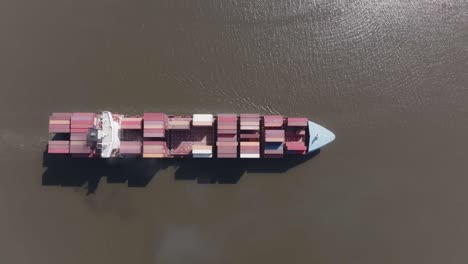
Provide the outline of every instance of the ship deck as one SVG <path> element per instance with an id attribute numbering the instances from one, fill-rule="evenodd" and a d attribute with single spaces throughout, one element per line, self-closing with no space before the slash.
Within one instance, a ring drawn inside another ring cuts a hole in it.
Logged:
<path id="1" fill-rule="evenodd" d="M 240 114 L 221 114 L 217 115 L 205 114 L 198 114 L 181 116 L 167 115 L 163 113 L 146 113 L 141 116 L 135 115 L 134 116 L 113 114 L 114 122 L 118 122 L 121 128 L 120 139 L 121 143 L 120 150 L 115 152 L 114 156 L 142 156 L 146 158 L 163 158 L 186 157 L 209 158 L 213 157 L 224 158 L 280 158 L 286 155 L 303 155 L 307 153 L 309 144 L 308 118 L 291 118 L 278 115 Z M 49 143 L 49 153 L 66 154 L 78 154 L 89 157 L 99 156 L 100 152 L 87 146 L 86 139 L 88 129 L 100 124 L 99 115 L 90 113 L 53 113 L 49 120 L 49 132 L 68 136 L 61 139 L 69 139 Z"/>
<path id="2" fill-rule="evenodd" d="M 212 146 L 214 141 L 214 131 L 213 127 L 193 127 L 186 130 L 171 130 L 169 133 L 169 144 L 170 154 L 175 156 L 178 155 L 185 156 L 191 154 L 193 145 L 197 145 Z"/>

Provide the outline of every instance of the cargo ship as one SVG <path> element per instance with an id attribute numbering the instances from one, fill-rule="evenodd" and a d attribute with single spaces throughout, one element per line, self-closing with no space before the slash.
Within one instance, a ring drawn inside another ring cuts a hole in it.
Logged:
<path id="1" fill-rule="evenodd" d="M 76 157 L 103 158 L 131 157 L 154 158 L 280 158 L 292 156 L 305 155 L 312 153 L 333 141 L 336 137 L 331 131 L 303 117 L 284 117 L 280 115 L 239 114 L 218 114 L 168 115 L 164 113 L 145 113 L 141 115 L 124 115 L 105 111 L 101 113 L 52 113 L 49 118 L 49 132 L 52 136 L 48 143 L 48 154 L 64 154 Z"/>

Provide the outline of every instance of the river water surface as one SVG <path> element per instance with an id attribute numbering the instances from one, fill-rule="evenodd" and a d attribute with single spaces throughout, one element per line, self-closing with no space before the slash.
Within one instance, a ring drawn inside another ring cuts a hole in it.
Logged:
<path id="1" fill-rule="evenodd" d="M 461 0 L 368 1 L 254 0 L 62 1 L 5 0 L 0 3 L 0 228 L 0 263 L 310 263 L 435 263 L 468 263 L 468 226 L 468 3 Z M 270 162 L 157 162 L 144 164 L 58 161 L 43 156 L 47 140 L 47 118 L 52 111 L 98 111 L 103 110 L 133 114 L 149 111 L 161 111 L 176 114 L 235 112 L 279 113 L 288 116 L 307 116 L 335 132 L 337 140 L 309 160 Z"/>

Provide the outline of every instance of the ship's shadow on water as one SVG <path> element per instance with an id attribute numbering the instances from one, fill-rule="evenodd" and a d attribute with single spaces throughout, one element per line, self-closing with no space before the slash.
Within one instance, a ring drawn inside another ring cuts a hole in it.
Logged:
<path id="1" fill-rule="evenodd" d="M 73 158 L 69 156 L 48 154 L 46 150 L 43 154 L 43 165 L 46 169 L 42 176 L 42 185 L 48 186 L 83 187 L 87 188 L 88 194 L 95 193 L 102 178 L 106 177 L 108 183 L 127 183 L 129 187 L 145 187 L 153 178 L 157 177 L 159 171 L 171 167 L 176 168 L 174 180 L 191 180 L 201 184 L 234 184 L 238 182 L 244 173 L 284 173 L 289 169 L 315 157 L 320 151 L 315 152 L 307 156 L 295 157 L 290 157 L 282 159 L 151 159 L 135 158 L 113 159 L 101 159 Z"/>

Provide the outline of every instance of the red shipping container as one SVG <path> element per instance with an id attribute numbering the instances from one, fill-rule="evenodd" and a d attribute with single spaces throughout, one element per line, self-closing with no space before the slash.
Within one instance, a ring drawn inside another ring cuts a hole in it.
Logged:
<path id="1" fill-rule="evenodd" d="M 167 146 L 167 143 L 164 141 L 145 141 L 144 140 L 143 145 L 150 145 L 163 146 Z"/>
<path id="2" fill-rule="evenodd" d="M 241 144 L 240 149 L 243 150 L 258 150 L 259 148 L 259 146 L 242 146 Z"/>
<path id="3" fill-rule="evenodd" d="M 237 153 L 237 148 L 235 147 L 218 147 L 217 149 L 217 153 Z"/>
<path id="4" fill-rule="evenodd" d="M 163 113 L 144 113 L 143 117 L 145 121 L 146 120 L 164 120 L 168 117 Z"/>
<path id="5" fill-rule="evenodd" d="M 221 126 L 218 126 L 218 130 L 235 130 L 237 129 L 237 125 L 225 125 Z"/>
<path id="6" fill-rule="evenodd" d="M 141 148 L 142 147 L 134 148 L 130 148 L 124 147 L 126 148 L 120 148 L 119 152 L 122 154 L 140 154 L 142 153 Z"/>
<path id="7" fill-rule="evenodd" d="M 90 120 L 71 120 L 71 124 L 74 125 L 82 125 L 80 124 L 92 125 L 94 124 L 94 120 L 92 119 Z"/>
<path id="8" fill-rule="evenodd" d="M 306 150 L 306 147 L 304 143 L 302 142 L 286 142 L 286 146 L 288 150 L 293 151 L 302 151 Z"/>
<path id="9" fill-rule="evenodd" d="M 145 120 L 144 123 L 146 125 L 164 125 L 165 123 L 165 121 L 163 120 L 154 121 L 152 120 Z"/>
<path id="10" fill-rule="evenodd" d="M 82 129 L 91 128 L 94 126 L 91 124 L 71 124 L 70 127 L 74 129 Z"/>
<path id="11" fill-rule="evenodd" d="M 218 130 L 217 133 L 220 134 L 233 134 L 233 135 L 237 134 L 237 130 L 235 129 L 226 129 L 224 130 Z"/>
<path id="12" fill-rule="evenodd" d="M 70 116 L 66 117 L 68 116 L 51 116 L 50 115 L 49 120 L 70 120 Z"/>
<path id="13" fill-rule="evenodd" d="M 218 116 L 218 122 L 237 122 L 237 118 L 238 120 L 237 116 Z"/>
<path id="14" fill-rule="evenodd" d="M 120 153 L 127 154 L 141 154 L 142 150 L 142 143 L 139 141 L 121 141 L 120 149 Z"/>
<path id="15" fill-rule="evenodd" d="M 121 129 L 139 129 L 143 128 L 141 126 L 141 124 L 121 124 Z"/>
<path id="16" fill-rule="evenodd" d="M 91 151 L 90 147 L 87 146 L 87 142 L 85 141 L 70 141 L 70 153 L 82 154 L 87 153 L 91 153 Z"/>
<path id="17" fill-rule="evenodd" d="M 69 153 L 69 141 L 49 141 L 48 146 L 48 153 L 57 153 L 64 154 Z"/>
<path id="18" fill-rule="evenodd" d="M 259 137 L 259 133 L 254 133 L 250 134 L 246 133 L 248 134 L 240 134 L 240 138 L 243 139 L 258 139 Z"/>
<path id="19" fill-rule="evenodd" d="M 266 115 L 265 117 L 264 115 L 264 126 L 267 127 L 281 127 L 283 124 L 283 117 L 281 116 L 270 115 Z"/>
<path id="20" fill-rule="evenodd" d="M 237 125 L 237 122 L 229 122 L 221 121 L 217 123 L 218 126 L 227 125 Z"/>
<path id="21" fill-rule="evenodd" d="M 54 149 L 50 149 L 49 147 L 48 152 L 48 153 L 53 154 L 66 154 L 70 153 L 69 151 L 69 147 L 67 146 L 66 148 Z"/>
<path id="22" fill-rule="evenodd" d="M 71 131 L 69 132 L 74 133 L 87 133 L 89 130 L 89 128 L 73 128 L 69 130 Z"/>
<path id="23" fill-rule="evenodd" d="M 86 140 L 87 138 L 87 133 L 71 133 L 70 138 L 70 140 Z"/>
<path id="24" fill-rule="evenodd" d="M 237 136 L 235 135 L 219 135 L 217 139 L 218 142 L 237 142 Z"/>
<path id="25" fill-rule="evenodd" d="M 70 131 L 70 129 L 69 125 L 49 125 L 49 132 L 52 133 L 69 133 Z"/>
<path id="26" fill-rule="evenodd" d="M 307 126 L 308 122 L 308 119 L 306 118 L 289 118 L 287 119 L 288 121 L 288 126 Z"/>
<path id="27" fill-rule="evenodd" d="M 144 137 L 164 137 L 165 135 L 165 130 L 163 129 L 145 129 L 144 132 Z"/>
<path id="28" fill-rule="evenodd" d="M 217 142 L 216 145 L 219 146 L 236 146 L 239 144 L 236 142 Z"/>
<path id="29" fill-rule="evenodd" d="M 285 131 L 281 129 L 274 130 L 276 129 L 267 129 L 266 131 L 265 129 L 265 134 L 268 135 L 275 135 L 273 136 L 283 135 L 284 137 Z"/>

